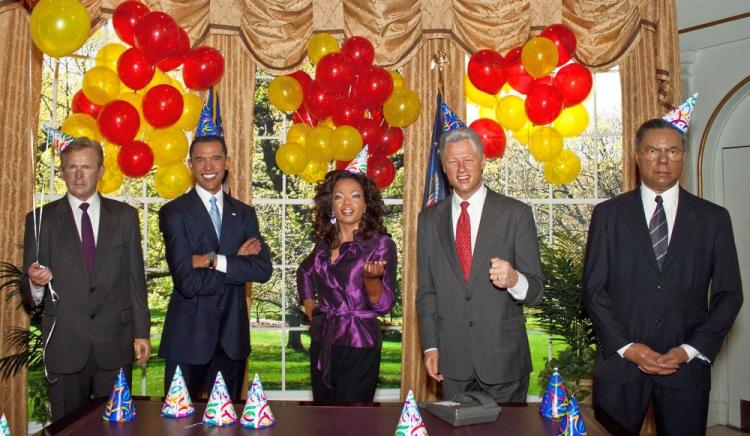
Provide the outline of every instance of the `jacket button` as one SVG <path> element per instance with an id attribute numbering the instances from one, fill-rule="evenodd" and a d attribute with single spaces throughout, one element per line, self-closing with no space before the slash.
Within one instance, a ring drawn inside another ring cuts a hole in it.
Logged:
<path id="1" fill-rule="evenodd" d="M 657 319 L 655 323 L 657 326 L 661 324 L 661 320 L 659 319 Z"/>
<path id="2" fill-rule="evenodd" d="M 89 292 L 92 293 L 96 290 L 94 286 L 92 286 L 89 288 Z"/>
<path id="3" fill-rule="evenodd" d="M 661 285 L 657 285 L 657 290 L 661 291 L 663 290 L 663 286 Z"/>
<path id="4" fill-rule="evenodd" d="M 90 317 L 91 321 L 92 320 L 95 318 L 95 314 L 91 314 Z"/>
<path id="5" fill-rule="evenodd" d="M 472 295 L 466 295 L 465 298 L 468 302 L 469 301 L 473 298 Z"/>
<path id="6" fill-rule="evenodd" d="M 471 321 L 468 323 L 469 327 L 473 327 L 474 326 L 474 322 L 472 321 Z"/>

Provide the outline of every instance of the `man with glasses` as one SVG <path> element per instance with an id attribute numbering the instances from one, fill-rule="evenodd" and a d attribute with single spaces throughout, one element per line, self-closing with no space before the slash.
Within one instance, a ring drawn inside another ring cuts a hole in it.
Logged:
<path id="1" fill-rule="evenodd" d="M 743 301 L 738 261 L 730 218 L 726 209 L 690 194 L 679 186 L 685 154 L 685 134 L 663 119 L 652 119 L 640 126 L 635 137 L 635 159 L 643 182 L 639 188 L 599 204 L 594 210 L 590 225 L 584 272 L 584 304 L 593 321 L 598 339 L 593 398 L 597 418 L 615 434 L 639 434 L 649 403 L 653 403 L 658 435 L 704 435 L 706 426 L 709 396 L 711 363 L 715 361 L 723 340 L 733 323 Z"/>

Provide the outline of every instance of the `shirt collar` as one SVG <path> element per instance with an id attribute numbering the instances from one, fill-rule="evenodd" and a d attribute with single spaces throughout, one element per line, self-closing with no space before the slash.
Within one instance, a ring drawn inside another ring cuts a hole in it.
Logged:
<path id="1" fill-rule="evenodd" d="M 78 210 L 81 204 L 85 202 L 89 204 L 89 210 L 95 210 L 99 208 L 101 200 L 97 191 L 92 196 L 85 201 L 83 201 L 74 196 L 69 193 L 66 195 L 72 210 Z"/>
<path id="2" fill-rule="evenodd" d="M 676 203 L 678 199 L 679 193 L 679 182 L 674 185 L 665 191 L 660 194 L 658 194 L 644 184 L 641 184 L 641 197 L 644 204 L 653 204 L 657 195 L 662 195 L 663 204 L 668 205 L 672 205 Z"/>
<path id="3" fill-rule="evenodd" d="M 452 195 L 452 205 L 454 209 L 460 210 L 461 206 L 461 202 L 468 201 L 471 207 L 483 205 L 485 199 L 487 194 L 487 187 L 482 183 L 477 191 L 465 200 L 460 197 L 454 193 Z"/>
<path id="4" fill-rule="evenodd" d="M 216 194 L 212 194 L 197 184 L 196 183 L 195 188 L 196 192 L 202 201 L 206 205 L 210 205 L 210 198 L 214 196 L 217 200 L 217 207 L 221 207 L 223 204 L 223 196 L 224 194 L 221 188 Z"/>

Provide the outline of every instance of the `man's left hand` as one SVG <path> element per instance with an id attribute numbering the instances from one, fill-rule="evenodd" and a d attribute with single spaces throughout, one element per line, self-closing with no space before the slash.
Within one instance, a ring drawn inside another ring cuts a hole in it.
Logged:
<path id="1" fill-rule="evenodd" d="M 518 273 L 508 261 L 497 258 L 492 258 L 489 271 L 489 277 L 494 286 L 501 288 L 510 288 L 514 286 L 518 283 Z"/>
<path id="2" fill-rule="evenodd" d="M 686 362 L 689 357 L 687 353 L 683 348 L 678 346 L 671 349 L 666 353 L 661 356 L 657 359 L 657 365 L 667 367 L 676 365 L 678 366 Z M 662 375 L 658 371 L 657 374 Z"/>
<path id="3" fill-rule="evenodd" d="M 135 362 L 137 366 L 143 366 L 149 360 L 151 351 L 151 345 L 149 339 L 139 338 L 135 338 L 134 341 L 135 358 Z"/>

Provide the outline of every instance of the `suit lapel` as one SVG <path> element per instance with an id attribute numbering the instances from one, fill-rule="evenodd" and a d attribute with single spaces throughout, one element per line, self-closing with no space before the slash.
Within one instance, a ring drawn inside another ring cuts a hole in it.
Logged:
<path id="1" fill-rule="evenodd" d="M 78 231 L 70 204 L 66 196 L 65 196 L 56 203 L 54 212 L 55 218 L 55 222 L 51 223 L 55 228 L 58 234 L 57 240 L 61 241 L 68 249 L 71 254 L 73 261 L 81 271 L 85 277 L 91 277 L 86 264 L 82 251 L 81 242 Z"/>
<path id="2" fill-rule="evenodd" d="M 674 226 L 668 247 L 668 250 L 663 265 L 663 271 L 665 271 L 676 257 L 680 249 L 689 238 L 693 231 L 693 228 L 697 220 L 696 204 L 692 195 L 680 188 L 678 204 Z"/>
<path id="3" fill-rule="evenodd" d="M 461 282 L 465 282 L 464 278 L 457 255 L 453 231 L 452 216 L 452 197 L 448 196 L 439 206 L 443 209 L 437 211 L 437 218 L 438 236 L 449 263 L 453 269 L 455 274 L 459 277 Z"/>
<path id="4" fill-rule="evenodd" d="M 487 258 L 494 240 L 493 236 L 497 234 L 497 228 L 503 226 L 505 222 L 504 211 L 501 204 L 501 199 L 495 192 L 488 189 L 484 204 L 482 210 L 475 246 L 473 250 L 470 283 L 474 281 L 480 272 L 482 264 Z M 489 274 L 487 269 L 485 272 L 485 278 Z"/>
<path id="5" fill-rule="evenodd" d="M 193 216 L 196 217 L 196 221 L 199 227 L 201 232 L 206 233 L 211 241 L 213 247 L 219 247 L 219 241 L 209 213 L 197 192 L 196 192 L 194 187 L 190 192 L 191 206 Z M 225 206 L 227 204 L 225 196 Z M 223 229 L 223 223 L 222 225 L 222 231 Z"/>
<path id="6" fill-rule="evenodd" d="M 637 188 L 630 192 L 623 211 L 627 225 L 634 238 L 641 248 L 646 259 L 648 259 L 650 265 L 657 271 L 660 271 L 657 263 L 645 219 L 643 205 L 640 194 L 640 188 Z"/>
<path id="7" fill-rule="evenodd" d="M 234 200 L 226 193 L 224 194 L 221 227 L 221 235 L 220 248 L 219 252 L 221 252 L 222 245 L 221 242 L 224 241 L 236 240 L 235 231 L 241 227 L 236 224 L 238 218 Z"/>

